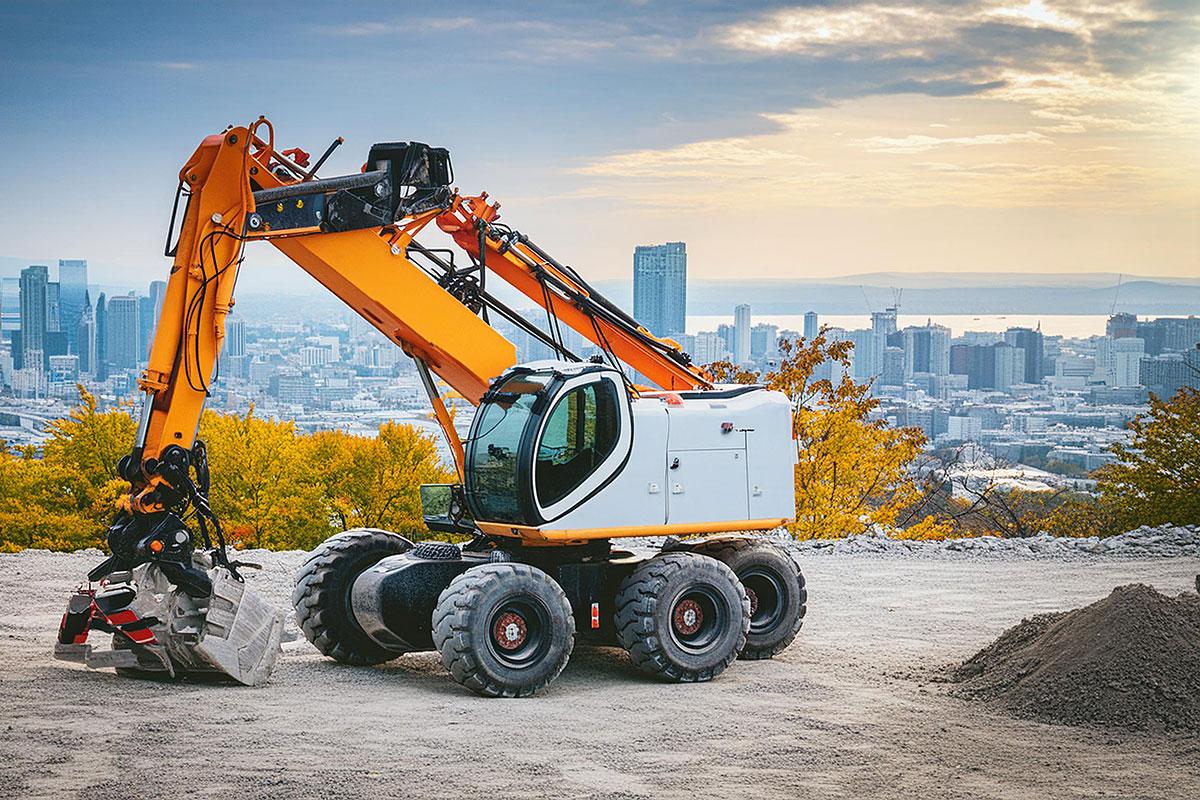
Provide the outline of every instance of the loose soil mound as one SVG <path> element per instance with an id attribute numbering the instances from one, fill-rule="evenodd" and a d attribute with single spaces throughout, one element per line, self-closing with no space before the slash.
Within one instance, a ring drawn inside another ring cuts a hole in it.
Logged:
<path id="1" fill-rule="evenodd" d="M 1134 584 L 1116 588 L 1109 596 L 1086 607 L 1067 612 L 1035 616 L 1006 631 L 995 642 L 958 667 L 950 678 L 959 684 L 955 693 L 971 698 L 985 700 L 1018 715 L 1059 724 L 1094 725 L 1153 731 L 1200 731 L 1200 596 L 1191 593 L 1169 598 L 1144 585 Z"/>

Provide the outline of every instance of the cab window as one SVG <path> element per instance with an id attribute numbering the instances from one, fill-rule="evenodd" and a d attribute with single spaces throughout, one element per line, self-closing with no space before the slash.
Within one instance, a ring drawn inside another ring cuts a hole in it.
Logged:
<path id="1" fill-rule="evenodd" d="M 503 522 L 520 522 L 518 458 L 522 437 L 536 401 L 548 382 L 550 377 L 542 375 L 522 375 L 511 379 L 501 386 L 491 402 L 482 405 L 475 426 L 474 441 L 470 456 L 469 483 L 478 519 Z"/>
<path id="2" fill-rule="evenodd" d="M 544 509 L 563 499 L 595 472 L 616 447 L 619 431 L 619 401 L 615 384 L 608 380 L 598 380 L 569 390 L 556 404 L 548 419 L 538 446 L 534 474 L 537 501 Z"/>

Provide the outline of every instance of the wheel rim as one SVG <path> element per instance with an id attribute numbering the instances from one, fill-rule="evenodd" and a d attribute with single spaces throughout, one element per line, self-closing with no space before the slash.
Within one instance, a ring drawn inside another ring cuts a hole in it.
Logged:
<path id="1" fill-rule="evenodd" d="M 525 668 L 534 665 L 545 655 L 550 643 L 550 618 L 548 609 L 541 603 L 533 599 L 517 598 L 500 603 L 490 616 L 487 632 L 489 650 L 498 661 L 511 668 Z"/>
<path id="2" fill-rule="evenodd" d="M 708 587 L 691 587 L 681 592 L 670 606 L 671 612 L 668 624 L 672 641 L 683 650 L 695 653 L 704 652 L 713 646 L 723 634 L 728 609 L 724 598 Z"/>
<path id="3" fill-rule="evenodd" d="M 784 599 L 786 595 L 782 581 L 774 572 L 759 568 L 752 568 L 739 577 L 751 602 L 751 611 L 750 634 L 763 634 L 771 631 L 777 626 L 784 613 Z"/>

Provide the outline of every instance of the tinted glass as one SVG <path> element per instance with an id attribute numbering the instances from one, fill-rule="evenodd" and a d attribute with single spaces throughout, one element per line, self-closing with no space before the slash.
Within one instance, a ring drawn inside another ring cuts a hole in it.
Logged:
<path id="1" fill-rule="evenodd" d="M 522 434 L 531 414 L 531 407 L 549 380 L 549 376 L 523 375 L 511 379 L 499 388 L 499 399 L 481 406 L 468 470 L 472 498 L 481 520 L 522 523 L 518 498 L 518 456 Z"/>
<path id="2" fill-rule="evenodd" d="M 601 380 L 571 390 L 558 400 L 548 419 L 538 448 L 534 473 L 537 499 L 543 508 L 562 500 L 596 471 L 616 446 L 619 428 L 617 389 L 612 381 Z"/>

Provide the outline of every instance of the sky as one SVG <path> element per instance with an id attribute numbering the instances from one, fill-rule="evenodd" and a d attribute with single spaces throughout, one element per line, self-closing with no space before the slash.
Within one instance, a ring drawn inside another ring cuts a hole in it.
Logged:
<path id="1" fill-rule="evenodd" d="M 711 279 L 818 278 L 882 271 L 1119 272 L 1129 275 L 1200 276 L 1200 1 L 1019 0 L 777 3 L 533 2 L 517 4 L 297 3 L 21 3 L 0 1 L 0 138 L 0 257 L 90 259 L 93 281 L 137 285 L 166 273 L 162 245 L 179 168 L 205 135 L 267 115 L 284 144 L 318 152 L 340 134 L 347 142 L 321 172 L 327 176 L 356 171 L 374 141 L 419 140 L 450 148 L 462 191 L 486 190 L 503 204 L 503 219 L 594 279 L 628 278 L 635 244 L 687 241 L 690 277 Z M 249 251 L 240 286 L 301 291 L 312 287 L 267 244 Z"/>

